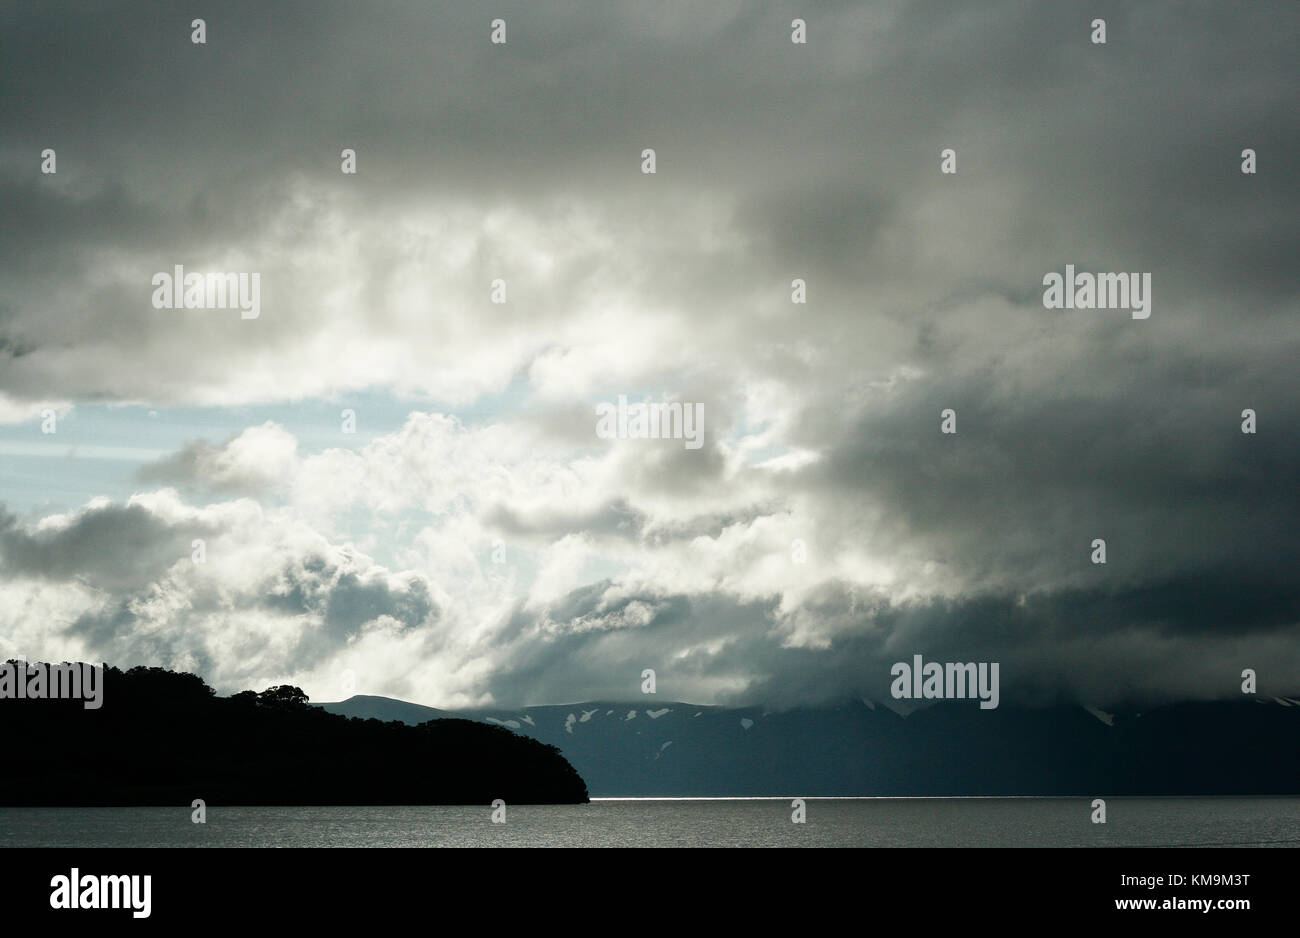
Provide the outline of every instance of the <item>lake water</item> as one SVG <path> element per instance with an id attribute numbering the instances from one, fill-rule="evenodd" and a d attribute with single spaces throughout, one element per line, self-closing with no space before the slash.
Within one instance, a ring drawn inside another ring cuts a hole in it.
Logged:
<path id="1" fill-rule="evenodd" d="M 491 823 L 491 807 L 408 806 L 394 807 L 208 807 L 206 824 L 191 823 L 191 808 L 0 808 L 0 846 L 105 847 L 251 846 L 258 847 L 418 847 L 541 846 L 740 847 L 1133 846 L 1222 845 L 1300 846 L 1300 798 L 1107 798 L 1107 824 L 1091 824 L 1090 798 L 932 799 L 806 799 L 806 824 L 791 823 L 791 799 L 666 800 L 604 800 L 578 806 L 507 806 L 506 824 Z"/>

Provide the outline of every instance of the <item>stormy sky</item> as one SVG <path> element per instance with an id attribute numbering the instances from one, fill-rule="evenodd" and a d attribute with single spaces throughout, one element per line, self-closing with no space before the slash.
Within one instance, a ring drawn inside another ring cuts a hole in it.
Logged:
<path id="1" fill-rule="evenodd" d="M 1300 263 L 1298 9 L 1278 4 L 562 2 L 3 4 L 0 83 L 0 654 L 193 669 L 223 692 L 294 682 L 319 701 L 372 692 L 445 707 L 633 699 L 651 667 L 662 699 L 783 706 L 851 696 L 887 700 L 893 661 L 1000 661 L 1003 702 L 1117 702 L 1238 696 L 1243 668 L 1256 668 L 1264 694 L 1300 689 Z M 1045 309 L 1042 277 L 1066 269 L 1151 273 L 1150 319 L 1113 309 Z M 703 403 L 704 444 L 597 436 L 595 407 L 619 399 Z M 174 269 L 260 273 L 261 311 L 154 308 L 152 276 Z M 791 43 L 792 18 L 807 20 L 807 43 Z M 192 18 L 206 19 L 206 44 L 191 42 Z M 495 17 L 506 20 L 506 43 L 488 41 Z M 341 173 L 342 149 L 356 150 L 356 174 Z M 1106 19 L 1106 44 L 1091 42 L 1093 19 Z M 1257 151 L 1257 173 L 1240 171 L 1245 148 Z M 1242 433 L 1242 410 L 1256 411 L 1257 433 Z M 956 151 L 956 174 L 940 172 L 945 148 Z M 807 303 L 791 302 L 793 279 L 805 280 Z"/>

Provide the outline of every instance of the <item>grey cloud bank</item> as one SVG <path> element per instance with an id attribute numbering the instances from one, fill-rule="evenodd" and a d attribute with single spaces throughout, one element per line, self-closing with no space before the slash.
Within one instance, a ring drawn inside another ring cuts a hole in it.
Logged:
<path id="1" fill-rule="evenodd" d="M 11 11 L 0 78 L 16 103 L 0 119 L 0 357 L 0 420 L 38 440 L 37 413 L 47 402 L 206 406 L 249 414 L 243 434 L 187 446 L 136 471 L 137 499 L 0 521 L 0 651 L 199 668 L 223 689 L 291 680 L 332 699 L 341 670 L 356 671 L 360 690 L 445 706 L 610 699 L 634 693 L 642 668 L 656 667 L 663 694 L 703 702 L 793 702 L 851 694 L 886 699 L 896 660 L 999 661 L 1004 698 L 1111 700 L 1235 695 L 1244 666 L 1279 694 L 1300 687 L 1299 395 L 1291 375 L 1300 356 L 1297 174 L 1300 13 L 1285 7 L 1190 8 L 1176 3 L 943 4 L 822 4 L 807 12 L 809 44 L 791 44 L 788 13 L 752 4 L 555 6 L 451 4 L 231 3 L 208 15 L 208 44 L 190 44 L 187 20 L 145 5 L 113 11 L 111 31 L 80 7 Z M 295 401 L 347 399 L 365 388 L 410 400 L 410 418 L 369 440 L 305 444 L 282 425 Z M 670 438 L 593 433 L 593 405 L 622 399 L 697 402 L 708 419 L 698 448 Z M 256 318 L 186 307 L 182 277 L 161 309 L 150 278 L 179 265 L 187 272 L 260 271 Z M 1141 272 L 1136 282 L 1105 281 L 1119 314 L 1078 307 L 1071 272 Z M 472 428 L 453 415 L 517 388 L 520 404 Z M 489 18 L 510 23 L 506 46 L 488 43 Z M 1060 303 L 1045 303 L 1045 271 L 1062 277 Z M 40 175 L 38 153 L 57 149 L 58 173 Z M 1093 18 L 1107 18 L 1107 44 L 1088 41 Z M 639 172 L 642 148 L 657 149 L 657 173 Z M 1107 540 L 1107 564 L 1089 562 L 1093 538 Z M 807 281 L 807 303 L 790 303 L 791 279 Z M 1259 153 L 1257 174 L 1239 171 L 1245 147 Z M 339 172 L 342 149 L 356 150 L 356 175 Z M 958 172 L 940 173 L 940 150 L 952 147 Z M 190 562 L 193 539 L 207 542 L 207 564 Z M 508 283 L 508 302 L 491 302 L 493 279 Z M 940 412 L 951 408 L 958 432 L 940 433 Z M 1245 408 L 1259 415 L 1255 434 L 1240 430 Z"/>

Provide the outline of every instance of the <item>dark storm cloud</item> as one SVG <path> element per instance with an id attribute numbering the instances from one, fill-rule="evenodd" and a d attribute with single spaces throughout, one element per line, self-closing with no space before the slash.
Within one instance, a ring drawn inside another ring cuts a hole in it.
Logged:
<path id="1" fill-rule="evenodd" d="M 877 317 L 909 317 L 974 285 L 1034 300 L 1042 273 L 1065 262 L 1155 270 L 1163 316 L 1181 298 L 1234 303 L 1234 318 L 1278 315 L 1295 294 L 1289 245 L 1299 233 L 1289 186 L 1299 139 L 1295 122 L 1281 119 L 1297 88 L 1287 54 L 1298 34 L 1294 18 L 1261 9 L 1189 10 L 1177 4 L 1003 4 L 972 9 L 950 4 L 831 4 L 809 12 L 811 45 L 791 46 L 787 14 L 744 4 L 696 10 L 637 4 L 551 9 L 508 3 L 511 44 L 489 47 L 486 15 L 476 8 L 393 4 L 366 11 L 340 4 L 233 4 L 208 17 L 209 44 L 191 45 L 187 17 L 164 4 L 118 10 L 32 9 L 14 20 L 2 77 L 23 103 L 6 117 L 4 204 L 18 217 L 3 251 L 14 277 L 0 315 L 25 345 L 47 353 L 12 362 L 2 388 L 24 398 L 59 393 L 182 398 L 219 383 L 251 353 L 236 322 L 211 317 L 159 318 L 138 281 L 88 283 L 87 265 L 109 249 L 134 255 L 142 277 L 177 262 L 210 263 L 231 248 L 246 248 L 274 291 L 282 238 L 315 230 L 324 220 L 320 207 L 295 203 L 293 179 L 305 178 L 344 199 L 352 215 L 380 218 L 415 196 L 441 205 L 524 206 L 561 222 L 564 205 L 594 205 L 613 226 L 656 216 L 634 167 L 642 145 L 661 149 L 660 190 L 702 194 L 734 204 L 733 231 L 748 244 L 748 264 L 674 257 L 666 242 L 640 286 L 642 296 L 696 312 L 781 270 L 811 278 L 810 341 L 844 340 L 841 354 L 868 339 Z M 286 271 L 276 317 L 259 324 L 258 342 L 284 347 L 321 322 L 318 310 L 296 299 Z M 77 340 L 113 348 L 117 362 L 74 375 L 55 350 Z M 384 257 L 368 256 L 372 327 L 382 327 Z M 46 144 L 60 149 L 61 175 L 32 180 L 33 156 Z M 342 146 L 356 146 L 365 171 L 343 188 L 336 158 Z M 1267 171 L 1245 178 L 1235 168 L 1242 146 L 1258 148 Z M 735 311 L 717 338 L 737 344 L 757 324 Z M 959 149 L 959 177 L 936 173 L 939 148 Z M 918 218 L 916 205 L 952 193 L 944 218 Z M 1086 42 L 1092 17 L 1109 17 L 1108 45 Z M 195 368 L 188 382 L 167 365 L 178 358 Z M 879 308 L 854 323 L 864 293 Z M 530 326 L 562 322 L 558 309 Z"/>
<path id="2" fill-rule="evenodd" d="M 341 568 L 338 562 L 314 556 L 289 564 L 266 590 L 261 602 L 267 609 L 281 615 L 294 616 L 306 615 L 319 624 L 305 631 L 293 654 L 295 666 L 313 667 L 337 653 L 360 634 L 363 626 L 382 616 L 394 620 L 400 630 L 407 631 L 434 623 L 439 611 L 425 580 L 412 577 L 397 585 L 372 572 L 365 575 Z"/>
<path id="3" fill-rule="evenodd" d="M 134 504 L 123 506 L 107 504 L 82 510 L 61 527 L 30 531 L 21 527 L 14 516 L 0 513 L 0 576 L 29 576 L 55 580 L 82 580 L 92 586 L 111 590 L 135 587 L 151 581 L 180 560 L 190 557 L 192 538 L 210 537 L 221 530 L 211 522 L 191 521 L 172 524 L 142 506 Z"/>
<path id="4" fill-rule="evenodd" d="M 1227 558 L 1287 577 L 1300 561 L 1300 534 L 1291 522 L 1300 508 L 1295 487 L 1285 480 L 1300 477 L 1300 418 L 1282 354 L 1273 354 L 1263 369 L 1243 366 L 1206 378 L 1190 363 L 1180 369 L 1150 367 L 1146 362 L 1113 363 L 1105 378 L 1065 377 L 1052 394 L 1023 395 L 995 372 L 942 376 L 913 392 L 866 398 L 848 425 L 846 436 L 829 461 L 806 469 L 794 487 L 828 492 L 853 504 L 858 496 L 881 503 L 909 538 L 933 538 L 935 547 L 959 566 L 989 567 L 1047 585 L 1088 562 L 1089 544 L 1095 536 L 1109 539 L 1109 569 L 1122 578 L 1157 575 L 1211 558 Z M 1243 435 L 1241 412 L 1246 406 L 1267 415 L 1272 426 L 1267 434 Z M 957 433 L 940 433 L 940 413 L 947 407 L 956 410 Z"/>
<path id="5" fill-rule="evenodd" d="M 283 614 L 296 615 L 307 613 L 319 615 L 324 628 L 340 643 L 356 633 L 360 625 L 384 614 L 394 619 L 407 629 L 418 626 L 437 610 L 426 583 L 417 579 L 405 583 L 402 588 L 395 588 L 382 578 L 371 575 L 365 577 L 343 567 L 338 560 L 315 555 L 292 559 L 266 587 L 261 602 L 267 608 Z"/>
<path id="6" fill-rule="evenodd" d="M 1231 697 L 1240 694 L 1240 671 L 1248 666 L 1260 674 L 1262 694 L 1293 693 L 1300 660 L 1293 625 L 1300 613 L 1300 592 L 1291 584 L 1260 580 L 1248 571 L 1224 570 L 1133 587 L 1076 589 L 1028 597 L 997 595 L 893 604 L 880 596 L 863 595 L 847 584 L 829 585 L 801 611 L 834 637 L 819 646 L 789 644 L 783 631 L 769 628 L 777 613 L 771 602 L 740 602 L 724 597 L 642 596 L 606 603 L 601 595 L 607 584 L 579 590 L 548 611 L 547 629 L 535 630 L 536 616 L 520 610 L 505 637 L 511 640 L 510 662 L 493 675 L 489 690 L 504 707 L 540 702 L 569 702 L 575 688 L 583 688 L 586 700 L 637 701 L 643 668 L 655 669 L 659 699 L 712 700 L 740 705 L 758 703 L 776 708 L 859 697 L 892 704 L 890 665 L 919 654 L 927 661 L 999 661 L 1002 701 L 1031 705 L 1064 702 L 1143 705 L 1169 699 Z M 630 628 L 592 629 L 589 621 L 618 615 L 635 601 L 656 609 L 650 621 Z"/>

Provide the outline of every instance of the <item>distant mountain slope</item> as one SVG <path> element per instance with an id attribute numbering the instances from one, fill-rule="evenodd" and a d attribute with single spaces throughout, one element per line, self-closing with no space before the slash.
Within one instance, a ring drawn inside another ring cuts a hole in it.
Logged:
<path id="1" fill-rule="evenodd" d="M 383 721 L 395 721 L 416 725 L 430 720 L 452 716 L 451 712 L 381 696 L 356 695 L 341 703 L 329 703 L 319 704 L 323 709 L 349 717 L 364 719 L 377 719 Z"/>
<path id="2" fill-rule="evenodd" d="M 815 795 L 1147 795 L 1300 794 L 1300 708 L 1286 698 L 1169 705 L 1141 713 L 1107 713 L 1080 705 L 1026 710 L 1008 706 L 982 711 L 970 701 L 947 701 L 903 717 L 885 707 L 858 701 L 833 706 L 768 713 L 761 708 L 706 707 L 674 701 L 600 702 L 506 710 L 443 711 L 380 697 L 358 697 L 322 706 L 331 712 L 419 722 L 437 715 L 494 723 L 560 748 L 597 797 Z"/>

